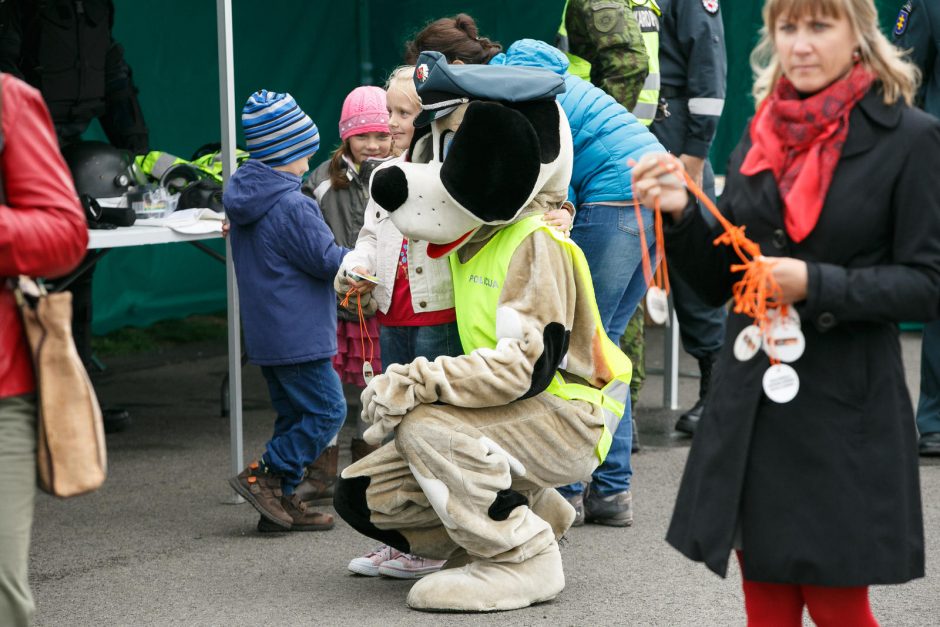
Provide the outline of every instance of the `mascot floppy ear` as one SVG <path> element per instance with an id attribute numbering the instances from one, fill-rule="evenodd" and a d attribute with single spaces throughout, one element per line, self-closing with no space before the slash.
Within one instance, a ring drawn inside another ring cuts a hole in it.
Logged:
<path id="1" fill-rule="evenodd" d="M 510 220 L 527 201 L 538 180 L 542 150 L 537 131 L 525 115 L 502 104 L 490 102 L 470 102 L 462 123 L 454 138 L 440 172 L 440 178 L 444 187 L 456 202 L 485 222 Z M 545 107 L 558 111 L 554 101 L 543 101 Z"/>

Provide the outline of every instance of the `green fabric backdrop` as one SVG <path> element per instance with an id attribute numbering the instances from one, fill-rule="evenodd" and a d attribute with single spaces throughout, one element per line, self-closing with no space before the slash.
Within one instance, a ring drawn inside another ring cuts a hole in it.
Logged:
<path id="1" fill-rule="evenodd" d="M 260 88 L 291 92 L 321 130 L 321 162 L 338 143 L 337 121 L 345 94 L 360 84 L 382 84 L 388 73 L 401 62 L 402 44 L 431 19 L 464 11 L 474 15 L 483 34 L 506 45 L 524 36 L 552 41 L 565 0 L 369 0 L 317 2 L 302 0 L 270 0 L 263 2 L 234 1 L 234 54 L 237 106 L 253 91 Z M 115 37 L 125 45 L 150 130 L 152 147 L 187 157 L 200 145 L 219 140 L 219 112 L 215 1 L 165 0 L 158 3 L 116 0 Z M 126 325 L 145 326 L 157 321 L 225 309 L 225 267 L 186 243 L 113 250 L 99 263 L 94 282 L 95 311 L 93 332 L 101 334 Z M 713 151 L 716 167 L 720 172 L 752 112 L 748 55 L 757 37 L 761 3 L 756 0 L 725 0 L 723 6 L 729 62 L 728 100 Z M 893 23 L 900 0 L 878 0 L 886 26 Z M 223 250 L 222 242 L 213 242 L 213 249 Z M 92 130 L 89 137 L 100 136 L 100 131 Z"/>
<path id="2" fill-rule="evenodd" d="M 533 2 L 526 0 L 400 0 L 313 2 L 302 0 L 270 0 L 266 2 L 233 2 L 235 89 L 237 109 L 253 90 L 263 88 L 290 92 L 321 129 L 321 162 L 339 142 L 337 126 L 342 102 L 348 92 L 362 83 L 382 84 L 389 71 L 400 63 L 404 42 L 430 19 L 465 11 L 475 16 L 483 33 L 506 44 L 525 36 L 551 40 L 565 1 Z M 219 112 L 215 1 L 167 0 L 157 3 L 116 0 L 115 37 L 123 43 L 139 89 L 141 102 L 151 133 L 151 146 L 188 158 L 199 145 L 219 140 Z M 99 335 L 126 325 L 145 326 L 159 320 L 225 309 L 225 266 L 184 243 L 113 250 L 99 263 L 94 280 L 94 332 Z M 93 129 L 88 136 L 101 138 L 100 131 Z M 211 245 L 222 252 L 221 241 Z"/>

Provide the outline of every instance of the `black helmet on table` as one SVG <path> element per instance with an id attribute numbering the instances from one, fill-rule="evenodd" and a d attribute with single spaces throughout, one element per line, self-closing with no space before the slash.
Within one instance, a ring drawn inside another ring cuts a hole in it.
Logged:
<path id="1" fill-rule="evenodd" d="M 121 196 L 127 192 L 129 188 L 145 181 L 129 153 L 103 142 L 95 141 L 82 141 L 63 147 L 62 154 L 70 169 L 79 195 L 87 195 L 93 198 L 108 198 Z"/>

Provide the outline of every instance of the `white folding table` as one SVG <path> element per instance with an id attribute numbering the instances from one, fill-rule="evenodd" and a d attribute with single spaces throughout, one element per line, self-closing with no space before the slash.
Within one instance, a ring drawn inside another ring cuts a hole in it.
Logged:
<path id="1" fill-rule="evenodd" d="M 194 234 L 179 233 L 165 226 L 132 226 L 106 230 L 89 230 L 88 250 L 99 251 L 85 260 L 78 272 L 90 269 L 109 249 L 180 242 L 188 242 L 226 265 L 228 332 L 228 368 L 230 435 L 230 453 L 232 476 L 239 473 L 243 465 L 243 453 L 240 320 L 234 270 L 229 242 L 226 242 L 226 255 L 222 256 L 204 244 L 202 240 L 221 238 L 221 232 Z"/>

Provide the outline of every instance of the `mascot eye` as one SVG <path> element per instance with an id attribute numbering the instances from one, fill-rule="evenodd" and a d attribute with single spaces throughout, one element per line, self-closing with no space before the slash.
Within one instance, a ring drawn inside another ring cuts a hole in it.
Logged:
<path id="1" fill-rule="evenodd" d="M 454 131 L 446 131 L 441 138 L 441 161 L 445 160 L 454 139 Z"/>

